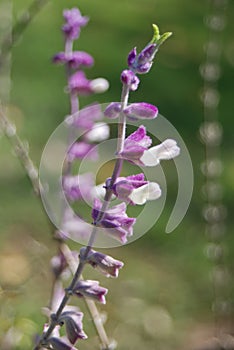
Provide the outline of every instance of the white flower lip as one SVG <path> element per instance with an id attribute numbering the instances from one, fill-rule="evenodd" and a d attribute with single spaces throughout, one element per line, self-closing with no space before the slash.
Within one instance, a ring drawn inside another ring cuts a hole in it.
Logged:
<path id="1" fill-rule="evenodd" d="M 175 140 L 171 139 L 167 139 L 160 144 L 156 146 L 152 147 L 145 151 L 140 159 L 142 163 L 146 166 L 155 166 L 159 164 L 161 159 L 162 160 L 166 160 L 171 159 L 179 155 L 180 151 L 180 149 L 177 144 Z"/>
<path id="2" fill-rule="evenodd" d="M 148 183 L 138 188 L 134 189 L 130 195 L 129 196 L 130 200 L 136 204 L 141 205 L 145 204 L 147 200 L 153 200 L 158 199 L 161 195 L 161 191 L 160 187 L 157 183 L 153 182 Z"/>

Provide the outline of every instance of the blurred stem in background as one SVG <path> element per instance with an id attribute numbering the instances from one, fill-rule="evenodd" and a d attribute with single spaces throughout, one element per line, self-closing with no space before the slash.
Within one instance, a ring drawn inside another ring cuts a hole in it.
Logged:
<path id="1" fill-rule="evenodd" d="M 10 51 L 15 44 L 21 37 L 26 28 L 27 28 L 34 18 L 49 1 L 50 0 L 34 0 L 29 6 L 19 17 L 13 26 L 12 28 L 10 25 L 6 34 L 1 42 L 0 61 L 0 67 L 3 66 L 7 56 Z M 4 2 L 10 4 L 7 6 L 11 7 L 11 12 L 12 10 L 12 6 L 11 1 L 8 0 Z"/>

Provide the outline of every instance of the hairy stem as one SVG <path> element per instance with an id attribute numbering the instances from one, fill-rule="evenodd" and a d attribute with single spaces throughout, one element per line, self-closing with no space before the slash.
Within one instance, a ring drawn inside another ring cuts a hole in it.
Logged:
<path id="1" fill-rule="evenodd" d="M 11 122 L 10 122 L 5 113 L 2 106 L 0 106 L 0 119 L 1 125 L 3 132 L 10 142 L 17 157 L 20 161 L 22 165 L 25 170 L 28 177 L 32 185 L 34 191 L 37 196 L 39 196 L 40 192 L 40 184 L 38 180 L 38 170 L 34 165 L 32 161 L 29 156 L 27 147 L 25 145 L 22 141 L 17 134 L 15 125 Z"/>

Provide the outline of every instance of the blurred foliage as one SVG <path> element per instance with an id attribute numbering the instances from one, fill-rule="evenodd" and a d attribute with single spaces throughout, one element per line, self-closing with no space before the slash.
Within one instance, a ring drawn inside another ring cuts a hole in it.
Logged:
<path id="1" fill-rule="evenodd" d="M 103 280 L 103 285 L 110 288 L 107 306 L 103 309 L 108 315 L 106 326 L 108 334 L 119 341 L 119 350 L 143 349 L 183 349 L 194 348 L 213 334 L 213 316 L 211 310 L 213 291 L 209 276 L 212 265 L 203 254 L 206 244 L 201 208 L 204 200 L 201 194 L 201 187 L 204 180 L 200 172 L 200 164 L 204 157 L 204 149 L 198 138 L 198 129 L 203 119 L 202 106 L 199 97 L 203 83 L 199 73 L 199 67 L 204 58 L 203 46 L 209 36 L 202 20 L 208 10 L 209 1 L 165 0 L 153 0 L 85 1 L 60 0 L 49 2 L 36 17 L 12 51 L 12 82 L 10 114 L 22 138 L 29 141 L 31 156 L 38 165 L 46 140 L 68 112 L 68 99 L 64 92 L 65 76 L 63 68 L 51 65 L 51 57 L 63 48 L 63 40 L 59 29 L 62 23 L 62 9 L 78 5 L 82 13 L 90 17 L 90 23 L 82 32 L 76 48 L 86 50 L 95 57 L 95 66 L 86 73 L 91 78 L 102 76 L 110 80 L 110 90 L 104 94 L 96 97 L 101 102 L 118 101 L 120 97 L 120 72 L 125 68 L 128 52 L 136 45 L 140 50 L 152 36 L 151 23 L 158 23 L 161 32 L 172 31 L 173 35 L 166 43 L 157 56 L 151 73 L 142 77 L 139 90 L 131 96 L 131 101 L 143 101 L 156 104 L 164 116 L 176 127 L 189 149 L 193 162 L 195 178 L 193 201 L 185 218 L 178 228 L 170 235 L 163 233 L 176 196 L 175 179 L 171 175 L 167 204 L 160 219 L 149 233 L 130 245 L 110 251 L 112 255 L 126 263 L 118 280 Z M 44 319 L 40 312 L 42 306 L 46 305 L 50 294 L 51 278 L 48 268 L 50 259 L 57 249 L 50 235 L 48 223 L 42 208 L 33 194 L 23 171 L 13 155 L 7 140 L 3 136 L 0 140 L 0 190 L 1 196 L 0 219 L 0 339 L 20 340 L 17 350 L 30 349 L 31 336 L 36 332 L 40 332 Z M 233 102 L 234 56 L 234 2 L 230 0 L 227 15 L 227 26 L 223 33 L 222 77 L 219 82 L 221 97 L 219 109 L 219 119 L 224 129 L 224 138 L 221 151 L 224 168 L 222 179 L 224 187 L 224 202 L 228 209 L 226 244 L 228 248 L 227 265 L 232 274 L 234 267 L 234 239 L 232 235 L 233 220 L 234 172 L 233 158 L 234 148 L 232 107 Z M 85 327 L 90 339 L 79 344 L 79 349 L 95 349 L 96 339 L 90 319 L 85 317 Z M 13 0 L 14 20 L 31 1 L 27 0 Z M 92 96 L 81 100 L 82 106 L 94 101 Z M 234 285 L 230 285 L 231 298 L 234 296 Z M 92 270 L 87 268 L 87 275 L 92 276 Z M 80 248 L 73 243 L 74 250 Z"/>

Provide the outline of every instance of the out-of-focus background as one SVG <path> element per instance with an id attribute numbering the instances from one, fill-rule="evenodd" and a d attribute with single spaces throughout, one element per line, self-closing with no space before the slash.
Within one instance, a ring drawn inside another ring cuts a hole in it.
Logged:
<path id="1" fill-rule="evenodd" d="M 162 31 L 172 31 L 173 35 L 162 48 L 157 56 L 150 74 L 143 76 L 139 90 L 132 95 L 131 101 L 143 101 L 156 104 L 161 112 L 177 129 L 188 147 L 193 163 L 195 180 L 192 201 L 186 216 L 177 229 L 171 234 L 165 234 L 165 227 L 175 200 L 177 180 L 168 174 L 169 182 L 167 204 L 161 217 L 153 228 L 145 235 L 130 245 L 108 251 L 112 256 L 125 262 L 125 266 L 117 280 L 101 278 L 102 284 L 109 288 L 106 307 L 100 307 L 107 316 L 106 329 L 110 337 L 118 341 L 120 350 L 157 349 L 205 349 L 204 343 L 212 341 L 215 329 L 232 333 L 234 284 L 232 276 L 234 272 L 233 204 L 234 191 L 233 104 L 234 54 L 234 2 L 229 0 L 226 16 L 226 25 L 221 34 L 222 53 L 220 64 L 222 74 L 218 84 L 220 98 L 218 116 L 223 128 L 223 138 L 220 155 L 223 165 L 223 171 L 220 178 L 223 186 L 223 202 L 228 214 L 225 220 L 226 234 L 220 239 L 225 252 L 223 266 L 229 271 L 230 277 L 218 292 L 226 306 L 217 321 L 212 305 L 216 298 L 211 276 L 214 264 L 206 255 L 208 244 L 202 210 L 205 201 L 201 189 L 205 180 L 200 170 L 200 165 L 205 159 L 205 149 L 199 138 L 199 129 L 204 117 L 200 96 L 204 82 L 198 70 L 205 59 L 204 46 L 209 38 L 208 31 L 203 18 L 210 13 L 209 1 L 166 0 L 72 1 L 50 1 L 40 12 L 25 31 L 22 38 L 12 50 L 10 114 L 22 139 L 28 141 L 32 158 L 38 166 L 47 139 L 68 112 L 68 96 L 64 93 L 65 77 L 63 68 L 51 65 L 51 57 L 63 48 L 63 39 L 60 31 L 63 9 L 78 6 L 83 14 L 90 17 L 89 25 L 83 29 L 76 47 L 93 55 L 95 59 L 95 66 L 86 72 L 89 79 L 102 76 L 110 81 L 110 89 L 105 94 L 81 99 L 82 106 L 93 101 L 106 102 L 119 100 L 121 86 L 119 78 L 121 72 L 126 66 L 127 55 L 134 46 L 141 48 L 151 39 L 151 23 L 157 23 Z M 34 195 L 27 179 L 7 140 L 2 135 L 0 143 L 0 340 L 6 343 L 6 337 L 17 343 L 12 349 L 31 349 L 31 336 L 41 330 L 44 319 L 41 313 L 41 307 L 46 306 L 50 295 L 51 275 L 48 267 L 51 258 L 56 251 L 55 242 L 51 239 L 49 225 L 44 212 Z M 86 315 L 84 325 L 91 338 L 80 342 L 79 349 L 97 348 L 97 341 L 90 318 Z M 13 0 L 13 23 L 29 4 L 29 0 Z M 95 278 L 95 273 L 87 268 L 87 277 Z M 79 245 L 72 243 L 71 248 L 79 249 Z"/>

